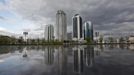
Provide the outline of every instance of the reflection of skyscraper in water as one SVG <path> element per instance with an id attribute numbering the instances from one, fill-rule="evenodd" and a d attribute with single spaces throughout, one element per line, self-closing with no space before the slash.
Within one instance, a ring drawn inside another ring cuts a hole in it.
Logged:
<path id="1" fill-rule="evenodd" d="M 54 60 L 54 48 L 52 47 L 47 47 L 45 51 L 45 63 L 51 65 L 53 64 Z"/>
<path id="2" fill-rule="evenodd" d="M 63 47 L 59 47 L 58 52 L 59 50 L 58 54 L 59 52 L 58 57 L 58 61 L 59 71 L 59 75 L 67 75 L 67 70 L 68 72 L 67 67 L 67 58 L 68 60 L 67 55 L 67 48 Z"/>
<path id="3" fill-rule="evenodd" d="M 84 59 L 85 57 L 85 62 L 86 66 L 91 67 L 93 66 L 94 60 L 94 47 L 92 46 L 86 46 L 88 47 L 84 48 L 84 57 L 85 55 Z"/>
<path id="4" fill-rule="evenodd" d="M 74 62 L 74 72 L 80 73 L 83 72 L 83 48 L 78 47 L 80 48 L 76 47 L 74 48 L 73 48 Z"/>

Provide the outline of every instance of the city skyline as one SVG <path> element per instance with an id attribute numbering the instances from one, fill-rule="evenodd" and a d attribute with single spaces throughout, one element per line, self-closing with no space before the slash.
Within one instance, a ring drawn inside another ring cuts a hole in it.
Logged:
<path id="1" fill-rule="evenodd" d="M 103 33 L 107 35 L 111 35 L 109 33 L 117 34 L 122 32 L 123 33 L 134 33 L 133 29 L 134 29 L 133 23 L 134 25 L 134 17 L 133 19 L 134 12 L 133 14 L 134 1 L 132 0 L 118 0 L 114 1 L 108 0 L 102 0 L 100 3 L 100 0 L 93 0 L 95 1 L 89 0 L 82 0 L 84 1 L 78 0 L 77 3 L 73 0 L 64 1 L 62 0 L 53 0 L 55 1 L 44 0 L 46 1 L 40 0 L 0 0 L 0 32 L 1 34 L 4 33 L 8 35 L 11 34 L 22 34 L 23 31 L 27 31 L 29 32 L 29 36 L 35 37 L 39 36 L 42 37 L 45 25 L 50 24 L 56 25 L 55 22 L 55 12 L 60 9 L 66 12 L 67 16 L 67 23 L 68 23 L 67 27 L 67 31 L 70 32 L 72 31 L 71 24 L 71 19 L 74 14 L 79 13 L 83 18 L 84 16 L 84 21 L 88 21 L 88 20 L 92 21 L 94 25 L 94 29 L 98 31 L 96 32 L 100 32 Z"/>
<path id="2" fill-rule="evenodd" d="M 134 12 L 134 0 L 0 0 L 0 75 L 132 75 L 134 72 Z"/>

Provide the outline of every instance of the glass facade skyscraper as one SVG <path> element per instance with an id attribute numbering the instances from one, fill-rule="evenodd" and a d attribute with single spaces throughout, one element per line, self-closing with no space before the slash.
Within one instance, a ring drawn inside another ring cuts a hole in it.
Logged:
<path id="1" fill-rule="evenodd" d="M 74 15 L 73 20 L 73 35 L 72 33 L 73 37 L 72 35 L 73 39 L 74 40 L 81 40 L 82 38 L 82 34 L 83 36 L 82 31 L 82 19 L 80 15 L 79 14 L 75 14 L 77 15 Z"/>
<path id="2" fill-rule="evenodd" d="M 83 30 L 84 34 L 83 35 L 84 37 L 84 39 L 89 38 L 92 40 L 93 40 L 93 26 L 91 22 L 89 21 L 88 21 L 84 23 L 83 28 L 84 32 Z"/>
<path id="3" fill-rule="evenodd" d="M 58 10 L 56 16 L 56 39 L 60 41 L 68 40 L 67 39 L 67 28 L 66 15 L 64 11 L 60 10 Z"/>

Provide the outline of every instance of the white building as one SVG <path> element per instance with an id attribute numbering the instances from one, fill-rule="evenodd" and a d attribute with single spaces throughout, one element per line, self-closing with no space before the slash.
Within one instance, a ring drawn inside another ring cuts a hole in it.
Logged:
<path id="1" fill-rule="evenodd" d="M 129 40 L 130 43 L 134 43 L 134 36 L 130 36 L 128 40 Z"/>
<path id="2" fill-rule="evenodd" d="M 60 10 L 58 10 L 56 16 L 56 28 L 55 26 L 56 30 L 56 39 L 60 41 L 67 40 L 67 28 L 66 15 L 64 11 Z"/>
<path id="3" fill-rule="evenodd" d="M 49 24 L 51 25 L 46 25 L 45 30 L 45 40 L 51 41 L 49 40 L 54 40 L 54 29 L 53 25 Z"/>

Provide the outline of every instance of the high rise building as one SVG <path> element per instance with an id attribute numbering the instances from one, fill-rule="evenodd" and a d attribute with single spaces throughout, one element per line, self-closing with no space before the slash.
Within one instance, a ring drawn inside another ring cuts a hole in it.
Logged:
<path id="1" fill-rule="evenodd" d="M 84 34 L 83 35 L 84 39 L 91 38 L 89 39 L 93 40 L 93 26 L 91 22 L 89 21 L 88 21 L 84 23 L 83 28 L 84 32 L 83 30 Z"/>
<path id="2" fill-rule="evenodd" d="M 54 40 L 54 29 L 53 25 L 46 25 L 45 30 L 45 39 L 49 41 L 52 40 Z"/>
<path id="3" fill-rule="evenodd" d="M 74 15 L 73 20 L 73 29 L 72 36 L 73 34 L 72 38 L 73 36 L 73 40 L 78 40 L 78 41 L 82 40 L 83 35 L 82 37 L 83 33 L 82 35 L 82 19 L 80 15 L 79 14 L 75 14 L 77 15 Z"/>
<path id="4" fill-rule="evenodd" d="M 67 28 L 66 15 L 64 11 L 60 10 L 58 10 L 56 16 L 56 39 L 60 41 L 67 40 Z"/>

